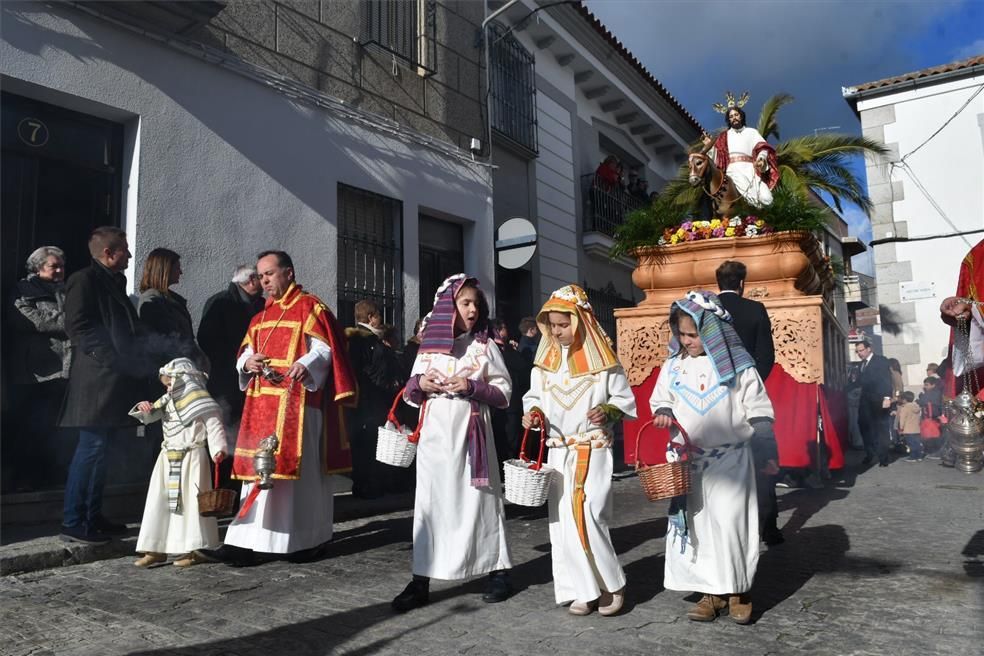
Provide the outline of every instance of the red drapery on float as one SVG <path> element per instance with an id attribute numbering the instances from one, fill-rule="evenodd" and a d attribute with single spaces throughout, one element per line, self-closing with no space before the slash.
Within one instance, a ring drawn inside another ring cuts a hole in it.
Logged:
<path id="1" fill-rule="evenodd" d="M 815 383 L 801 383 L 792 378 L 780 365 L 775 365 L 766 382 L 766 388 L 774 407 L 776 418 L 774 427 L 778 446 L 780 467 L 817 468 L 818 412 L 822 422 L 823 431 L 819 435 L 825 447 L 827 464 L 830 469 L 841 469 L 844 464 L 844 450 L 848 442 L 847 407 L 845 394 Z M 642 384 L 632 388 L 637 402 L 638 420 L 624 422 L 625 463 L 633 464 L 636 459 L 635 449 L 636 435 L 643 425 L 651 420 L 649 400 L 659 374 L 659 368 L 655 368 Z M 650 464 L 665 462 L 665 445 L 669 437 L 667 431 L 648 431 L 640 447 L 643 463 Z"/>

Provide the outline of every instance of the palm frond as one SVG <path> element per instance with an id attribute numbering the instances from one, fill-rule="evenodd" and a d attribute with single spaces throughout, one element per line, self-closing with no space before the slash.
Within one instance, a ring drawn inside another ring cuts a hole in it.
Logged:
<path id="1" fill-rule="evenodd" d="M 777 120 L 777 113 L 780 108 L 794 100 L 792 95 L 785 93 L 781 93 L 773 96 L 766 100 L 760 113 L 758 122 L 757 129 L 764 139 L 768 140 L 769 136 L 775 136 L 776 140 L 780 138 L 779 131 L 779 126 Z"/>

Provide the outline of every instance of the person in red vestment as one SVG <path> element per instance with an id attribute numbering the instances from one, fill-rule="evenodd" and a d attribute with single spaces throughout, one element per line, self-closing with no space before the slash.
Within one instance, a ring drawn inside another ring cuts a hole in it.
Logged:
<path id="1" fill-rule="evenodd" d="M 355 404 L 357 387 L 347 354 L 345 336 L 332 313 L 322 301 L 295 282 L 293 262 L 283 251 L 266 251 L 258 256 L 257 269 L 267 299 L 264 309 L 251 320 L 236 366 L 246 398 L 233 464 L 233 477 L 244 482 L 240 512 L 229 527 L 223 548 L 205 555 L 237 565 L 255 563 L 257 553 L 288 554 L 291 561 L 312 558 L 332 537 L 333 505 L 333 474 L 350 470 L 351 454 L 339 404 Z M 261 439 L 274 434 L 278 440 L 273 488 L 262 491 L 256 483 L 253 459 Z"/>
<path id="2" fill-rule="evenodd" d="M 976 395 L 981 392 L 979 380 L 984 380 L 984 331 L 984 314 L 982 310 L 984 287 L 984 240 L 980 240 L 966 255 L 961 264 L 956 295 L 943 300 L 940 308 L 942 321 L 952 326 L 950 341 L 950 360 L 954 365 L 948 369 L 944 382 L 944 395 L 953 397 L 962 389 L 961 376 L 967 369 L 970 374 L 971 393 Z M 959 322 L 968 321 L 969 342 L 965 348 L 954 348 L 958 337 L 957 330 Z M 968 355 L 970 362 L 966 361 Z"/>

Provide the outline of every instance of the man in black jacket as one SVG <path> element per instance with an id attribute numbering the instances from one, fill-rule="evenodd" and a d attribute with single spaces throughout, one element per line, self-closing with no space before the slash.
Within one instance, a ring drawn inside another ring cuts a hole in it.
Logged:
<path id="1" fill-rule="evenodd" d="M 239 377 L 235 367 L 241 344 L 253 316 L 263 309 L 262 288 L 254 265 L 240 265 L 236 269 L 227 289 L 214 295 L 206 301 L 197 336 L 199 346 L 209 359 L 210 371 L 208 382 L 208 391 L 221 407 L 229 443 L 229 453 L 235 453 L 235 441 L 245 402 L 245 393 L 239 389 Z M 234 458 L 225 458 L 218 466 L 220 487 L 234 489 L 241 487 L 241 482 L 231 480 L 232 468 Z"/>
<path id="2" fill-rule="evenodd" d="M 716 271 L 721 305 L 732 315 L 733 325 L 743 345 L 756 363 L 756 369 L 764 382 L 770 373 L 775 361 L 774 344 L 771 329 L 771 322 L 765 307 L 761 302 L 743 298 L 744 286 L 747 270 L 743 263 L 736 261 L 725 261 Z M 775 477 L 779 473 L 777 460 L 769 459 L 765 469 L 756 472 L 757 484 L 757 498 L 761 539 L 770 546 L 784 543 L 784 538 L 778 526 L 778 505 L 775 489 Z"/>
<path id="3" fill-rule="evenodd" d="M 99 227 L 90 236 L 89 247 L 93 260 L 90 267 L 72 275 L 67 282 L 65 304 L 66 330 L 74 349 L 66 398 L 62 408 L 59 426 L 79 428 L 79 441 L 71 463 L 65 489 L 62 534 L 64 540 L 88 543 L 108 542 L 108 536 L 126 532 L 126 526 L 109 522 L 102 514 L 102 499 L 106 476 L 106 453 L 109 442 L 120 429 L 135 425 L 127 415 L 132 406 L 147 396 L 146 385 L 148 378 L 155 373 L 149 360 L 137 346 L 141 331 L 137 314 L 126 293 L 126 280 L 123 274 L 131 257 L 124 231 L 114 227 Z"/>
<path id="4" fill-rule="evenodd" d="M 386 420 L 389 408 L 399 388 L 400 366 L 394 350 L 383 343 L 379 337 L 384 320 L 376 303 L 370 300 L 362 300 L 355 304 L 354 312 L 357 325 L 346 329 L 350 362 L 358 382 L 358 406 L 348 411 L 348 418 L 351 435 L 353 495 L 362 498 L 377 498 L 385 493 L 388 481 L 382 465 L 376 461 L 375 456 L 378 429 Z"/>
<path id="5" fill-rule="evenodd" d="M 859 403 L 859 425 L 866 452 L 861 464 L 868 465 L 876 456 L 880 466 L 888 466 L 890 441 L 888 418 L 892 393 L 892 381 L 888 360 L 883 356 L 875 354 L 867 340 L 863 340 L 855 345 L 856 352 L 861 361 L 860 373 L 857 380 L 852 386 L 860 387 L 861 391 Z"/>
<path id="6" fill-rule="evenodd" d="M 743 297 L 745 280 L 747 269 L 743 263 L 736 261 L 726 261 L 715 271 L 719 289 L 719 300 L 732 316 L 734 327 L 742 343 L 756 363 L 756 368 L 764 382 L 770 373 L 775 361 L 774 344 L 771 329 L 771 323 L 767 310 L 762 303 Z"/>
<path id="7" fill-rule="evenodd" d="M 227 289 L 214 295 L 206 301 L 197 336 L 199 346 L 209 359 L 210 367 L 208 391 L 223 409 L 224 424 L 228 427 L 238 424 L 241 417 L 246 394 L 239 389 L 239 380 L 235 365 L 242 341 L 253 316 L 264 308 L 259 278 L 254 266 L 242 265 L 237 267 Z"/>

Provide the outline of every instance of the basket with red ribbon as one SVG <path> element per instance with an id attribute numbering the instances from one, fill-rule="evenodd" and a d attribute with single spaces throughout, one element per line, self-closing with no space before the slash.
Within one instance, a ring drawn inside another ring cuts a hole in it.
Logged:
<path id="1" fill-rule="evenodd" d="M 396 409 L 404 393 L 404 387 L 397 394 L 389 411 L 386 423 L 378 429 L 378 436 L 376 450 L 376 459 L 385 464 L 405 468 L 410 466 L 414 459 L 417 445 L 420 437 L 420 431 L 423 425 L 423 415 L 426 408 L 426 399 L 421 406 L 421 416 L 416 430 L 411 431 L 408 427 L 401 425 L 395 414 Z"/>
<path id="2" fill-rule="evenodd" d="M 547 433 L 545 417 L 541 411 L 534 409 L 532 413 L 535 420 L 524 432 L 518 458 L 505 461 L 504 465 L 505 481 L 505 498 L 512 503 L 532 507 L 540 506 L 547 500 L 552 479 L 557 470 L 543 463 Z M 531 430 L 539 430 L 540 436 L 539 452 L 535 462 L 526 457 L 526 444 Z M 539 428 L 533 428 L 534 424 Z"/>

